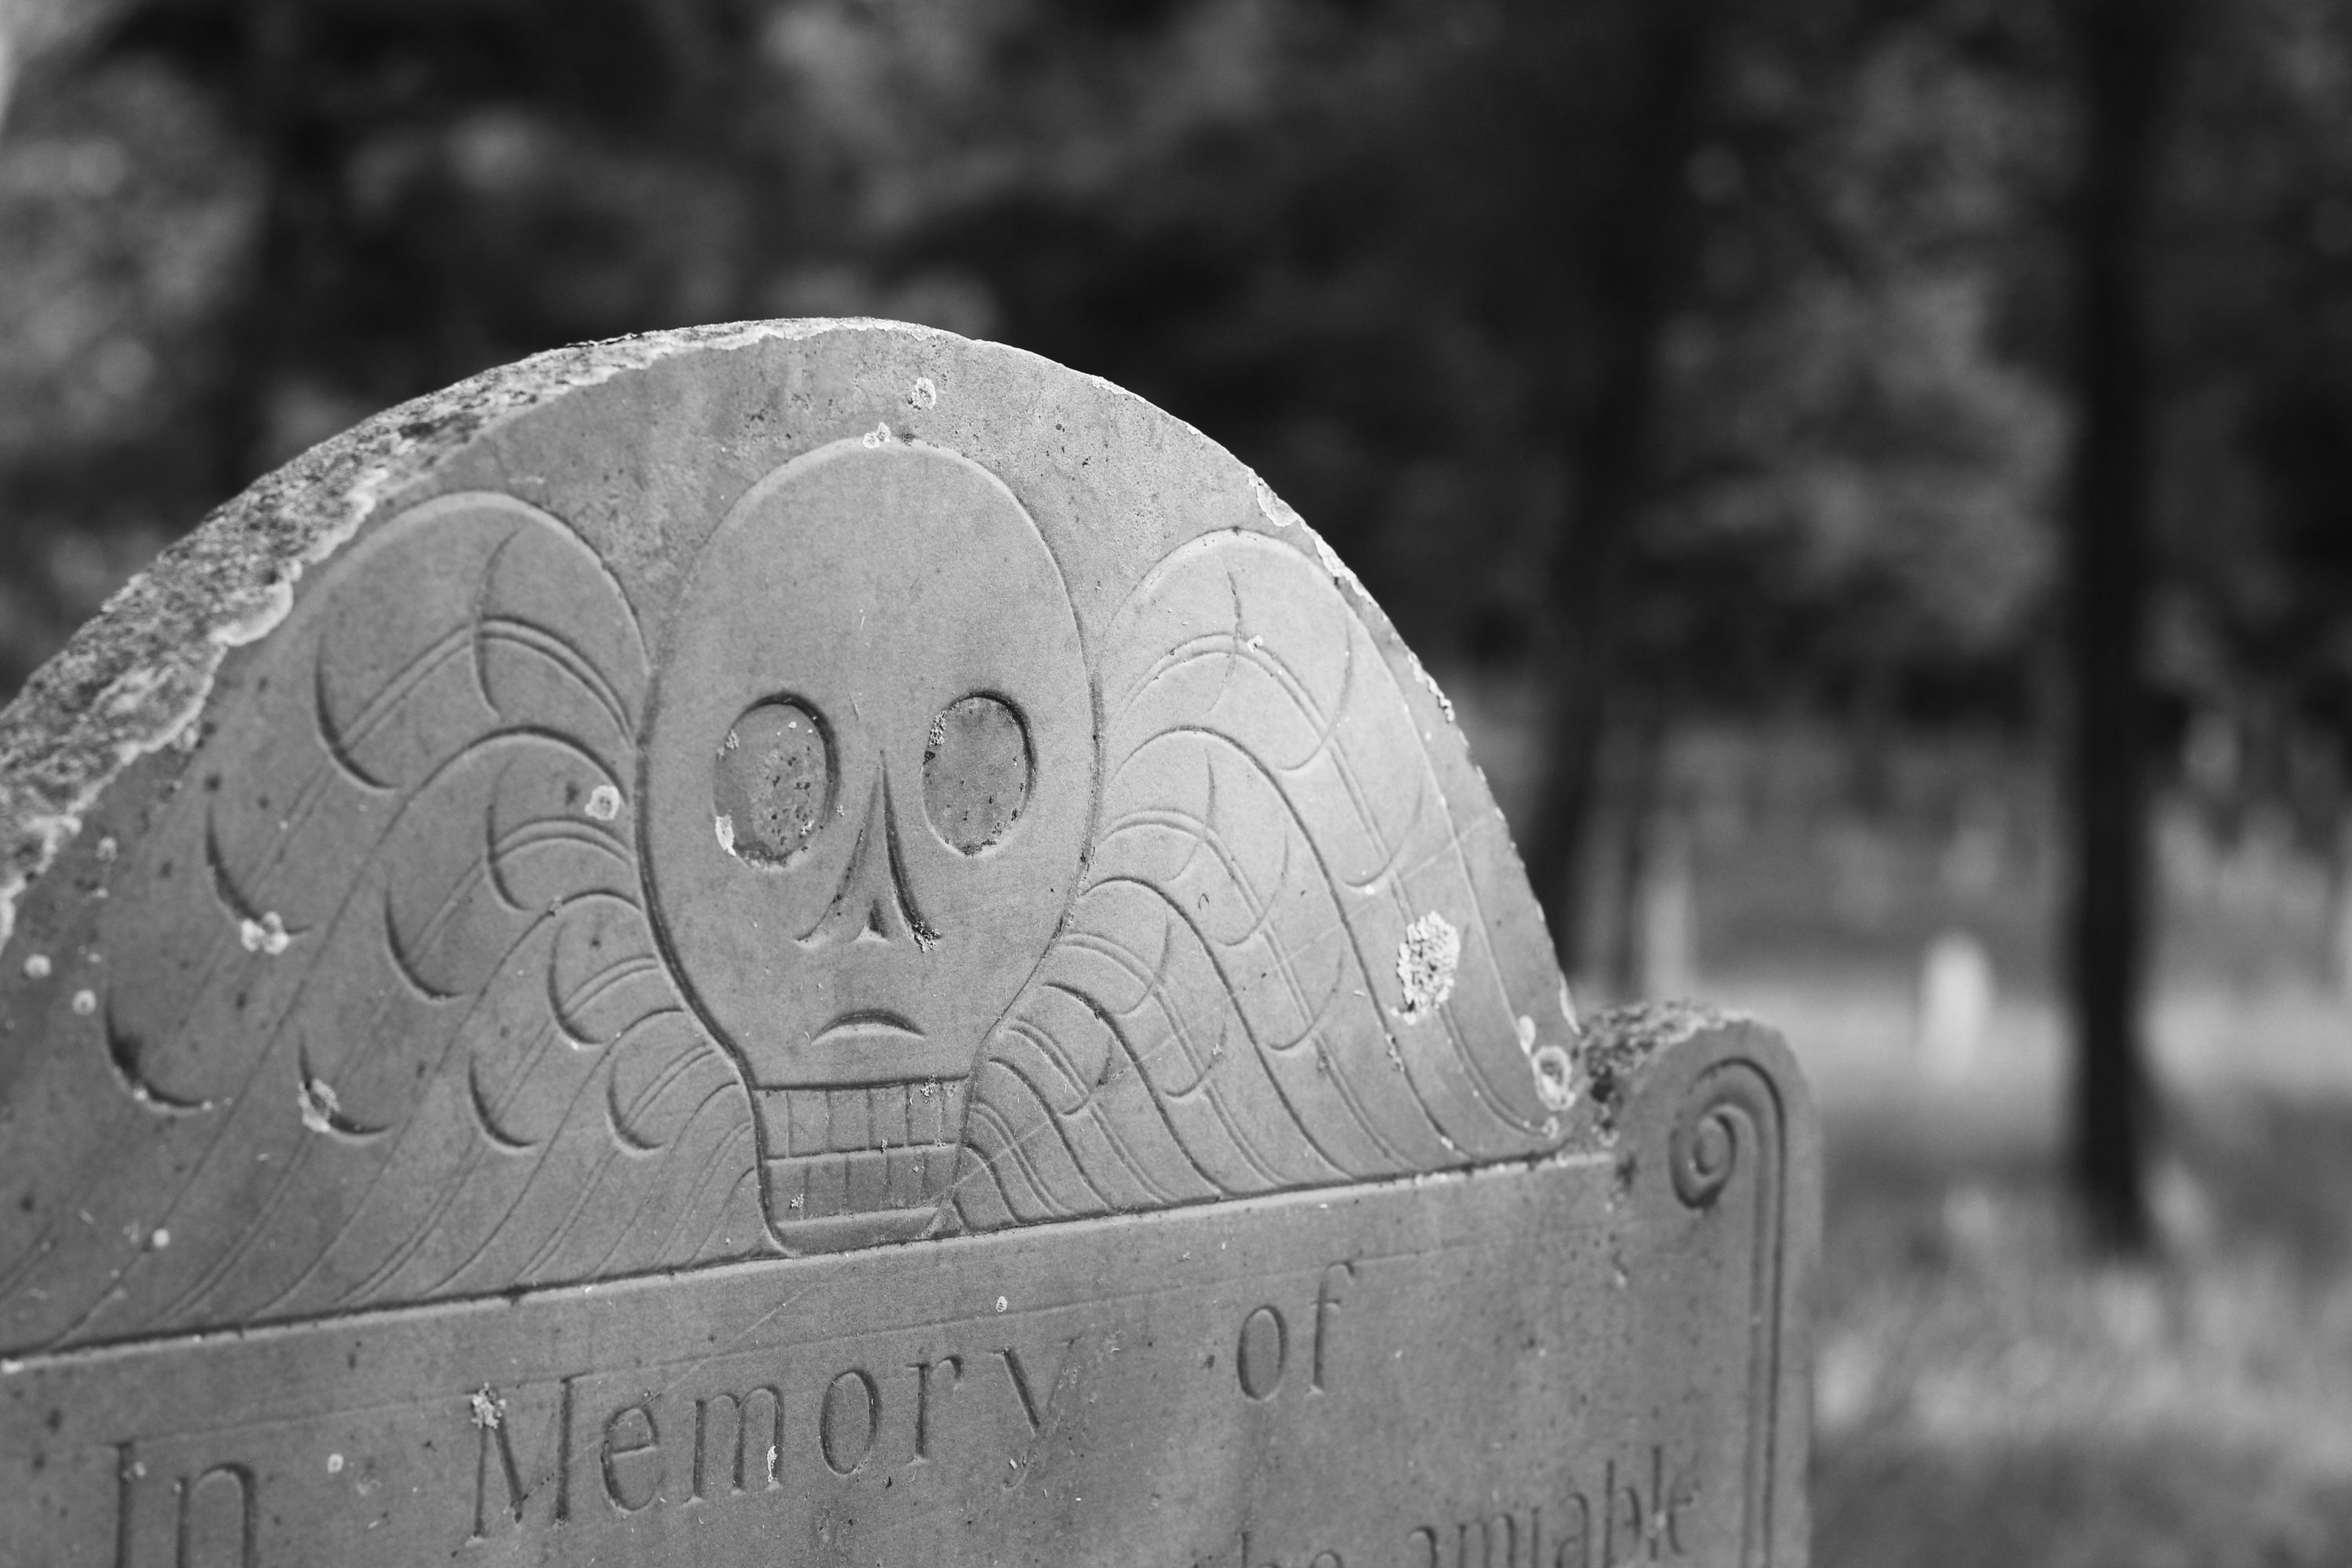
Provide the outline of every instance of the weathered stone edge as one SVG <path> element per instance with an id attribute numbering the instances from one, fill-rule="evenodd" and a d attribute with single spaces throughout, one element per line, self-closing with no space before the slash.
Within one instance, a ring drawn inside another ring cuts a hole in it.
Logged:
<path id="1" fill-rule="evenodd" d="M 1633 1002 L 1601 1011 L 1583 1022 L 1579 1052 L 1594 1100 L 1603 1137 L 1614 1136 L 1618 1118 L 1643 1081 L 1649 1063 L 1665 1052 L 1701 1035 L 1748 1026 L 1772 1032 L 1770 1025 L 1750 1014 L 1685 999 Z"/>

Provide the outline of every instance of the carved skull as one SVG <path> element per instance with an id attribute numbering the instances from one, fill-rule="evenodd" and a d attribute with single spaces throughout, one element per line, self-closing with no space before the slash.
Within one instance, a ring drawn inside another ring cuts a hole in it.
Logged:
<path id="1" fill-rule="evenodd" d="M 788 1247 L 817 1250 L 916 1233 L 929 1224 L 953 1172 L 967 1082 L 985 1034 L 1010 1005 L 1049 943 L 1078 875 L 1095 788 L 1091 700 L 1076 620 L 1058 567 L 1029 516 L 1002 483 L 971 462 L 933 447 L 845 441 L 798 458 L 755 486 L 714 532 L 678 602 L 652 721 L 644 811 L 650 903 L 683 994 L 752 1086 L 771 1226 Z"/>

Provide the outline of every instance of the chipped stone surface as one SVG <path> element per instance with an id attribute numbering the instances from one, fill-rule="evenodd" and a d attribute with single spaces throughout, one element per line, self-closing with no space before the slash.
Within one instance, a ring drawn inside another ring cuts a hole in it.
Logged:
<path id="1" fill-rule="evenodd" d="M 1279 529 L 1303 525 L 1303 521 L 1298 513 L 1278 496 L 1266 482 L 1254 474 L 1251 478 L 1252 489 L 1262 516 Z"/>
<path id="2" fill-rule="evenodd" d="M 1752 1020 L 1739 1015 L 1692 1001 L 1639 1002 L 1609 1009 L 1590 1019 L 1583 1029 L 1580 1051 L 1594 1100 L 1609 1114 L 1629 1097 L 1651 1058 L 1706 1032 Z"/>
<path id="3" fill-rule="evenodd" d="M 1416 655 L 1412 659 L 1411 667 L 1415 679 L 1431 696 L 1449 722 L 1456 719 L 1454 706 L 1434 678 L 1431 675 Z"/>

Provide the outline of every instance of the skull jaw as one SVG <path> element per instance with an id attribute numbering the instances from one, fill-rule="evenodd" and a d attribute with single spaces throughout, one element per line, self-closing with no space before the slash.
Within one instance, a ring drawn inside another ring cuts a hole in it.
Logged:
<path id="1" fill-rule="evenodd" d="M 762 1184 L 770 1229 L 778 1245 L 790 1255 L 827 1252 L 919 1238 L 939 1229 L 943 1203 L 953 1180 L 960 1151 L 967 1079 L 920 1079 L 834 1088 L 754 1089 L 752 1095 L 761 1133 Z"/>

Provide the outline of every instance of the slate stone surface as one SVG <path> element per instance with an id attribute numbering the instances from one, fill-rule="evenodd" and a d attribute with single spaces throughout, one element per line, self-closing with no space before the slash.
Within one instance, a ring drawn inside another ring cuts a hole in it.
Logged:
<path id="1" fill-rule="evenodd" d="M 1669 1010 L 1578 1025 L 1514 851 L 1439 693 L 1344 566 L 1252 473 L 1191 428 L 1109 385 L 1012 350 L 883 322 L 778 322 L 657 335 L 546 354 L 381 416 L 257 485 L 130 589 L 0 719 L 0 1528 L 44 1563 L 1794 1563 L 1804 1554 L 1805 1324 L 1818 1206 L 1816 1136 L 1787 1053 L 1761 1026 Z"/>

